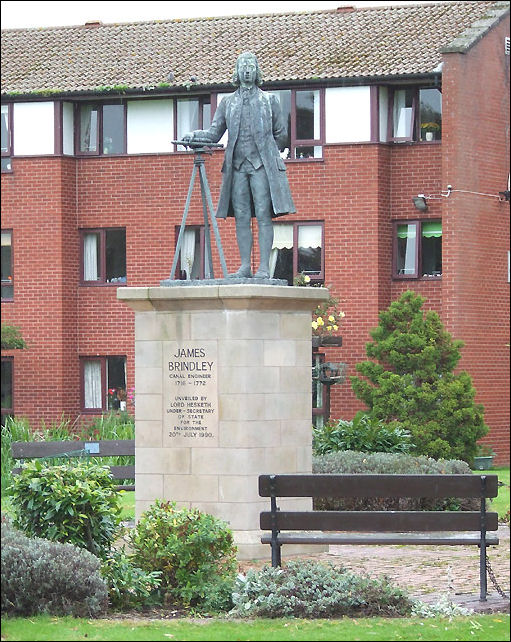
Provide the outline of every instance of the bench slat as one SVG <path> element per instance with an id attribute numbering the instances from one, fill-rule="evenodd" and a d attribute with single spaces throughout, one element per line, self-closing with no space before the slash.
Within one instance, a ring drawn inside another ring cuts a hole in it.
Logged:
<path id="1" fill-rule="evenodd" d="M 369 534 L 345 533 L 280 533 L 277 540 L 282 544 L 311 544 L 352 545 L 463 545 L 479 545 L 480 537 L 473 534 L 462 533 L 458 534 L 440 533 L 423 534 L 417 533 L 373 533 Z M 496 534 L 489 534 L 486 538 L 486 545 L 499 545 L 499 539 Z M 271 544 L 271 534 L 266 534 L 261 537 L 262 544 Z"/>
<path id="2" fill-rule="evenodd" d="M 259 496 L 264 497 L 271 497 L 271 477 L 274 477 L 275 496 L 280 497 L 445 497 L 481 497 L 481 475 L 455 474 L 434 475 L 352 474 L 337 475 L 333 474 L 307 474 L 301 475 L 283 474 L 281 475 L 259 475 Z M 485 497 L 496 497 L 498 492 L 498 475 L 486 475 L 486 488 Z"/>
<path id="3" fill-rule="evenodd" d="M 85 450 L 86 444 L 99 445 L 99 453 L 91 452 L 84 456 L 98 457 L 111 456 L 135 456 L 135 440 L 117 440 L 83 441 L 67 440 L 69 441 L 29 442 L 13 442 L 11 446 L 11 452 L 14 459 L 37 458 L 57 456 L 81 450 Z M 78 455 L 70 455 L 75 457 Z"/>
<path id="4" fill-rule="evenodd" d="M 276 530 L 325 530 L 329 531 L 346 530 L 369 532 L 374 531 L 467 531 L 471 530 L 478 531 L 480 527 L 480 512 L 464 511 L 457 512 L 451 511 L 305 511 L 301 512 L 287 511 L 277 511 L 274 516 Z M 272 530 L 272 512 L 265 511 L 260 513 L 260 530 Z M 498 530 L 498 513 L 486 513 L 486 528 L 490 531 Z"/>

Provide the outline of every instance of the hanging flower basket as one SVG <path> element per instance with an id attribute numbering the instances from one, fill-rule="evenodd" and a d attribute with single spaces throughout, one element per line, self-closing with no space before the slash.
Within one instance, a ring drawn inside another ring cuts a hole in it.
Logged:
<path id="1" fill-rule="evenodd" d="M 312 347 L 314 348 L 334 346 L 338 347 L 342 346 L 342 336 L 324 335 L 326 336 L 312 336 Z"/>

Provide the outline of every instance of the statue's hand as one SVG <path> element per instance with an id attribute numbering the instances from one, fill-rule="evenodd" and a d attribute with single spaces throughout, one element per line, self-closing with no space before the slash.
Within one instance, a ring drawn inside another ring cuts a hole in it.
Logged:
<path id="1" fill-rule="evenodd" d="M 181 140 L 184 142 L 189 142 L 193 141 L 194 137 L 194 132 L 190 132 L 181 137 Z"/>

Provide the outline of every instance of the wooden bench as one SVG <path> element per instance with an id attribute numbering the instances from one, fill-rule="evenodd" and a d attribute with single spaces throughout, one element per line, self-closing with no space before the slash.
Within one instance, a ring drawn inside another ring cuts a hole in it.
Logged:
<path id="1" fill-rule="evenodd" d="M 272 566 L 281 566 L 281 547 L 285 544 L 384 545 L 477 545 L 480 549 L 480 601 L 486 601 L 487 589 L 486 546 L 499 544 L 498 535 L 487 532 L 498 530 L 498 514 L 486 511 L 486 499 L 498 496 L 498 475 L 454 474 L 437 475 L 347 474 L 278 474 L 259 476 L 259 496 L 271 498 L 271 510 L 260 513 L 260 529 L 271 533 L 263 534 L 260 542 L 270 544 Z M 480 499 L 480 509 L 475 511 L 306 511 L 280 510 L 277 504 L 277 497 L 346 498 L 392 497 L 397 498 L 475 498 Z"/>
<path id="2" fill-rule="evenodd" d="M 49 441 L 15 442 L 11 443 L 11 454 L 14 459 L 21 460 L 37 458 L 42 459 L 59 458 L 63 459 L 91 457 L 98 458 L 116 456 L 135 456 L 135 440 L 127 440 L 81 441 L 67 441 Z M 135 479 L 135 464 L 130 465 L 110 465 L 110 470 L 113 478 L 117 480 Z M 135 485 L 125 485 L 121 484 L 115 487 L 119 490 L 135 490 Z M 22 468 L 16 466 L 12 472 L 17 475 Z"/>

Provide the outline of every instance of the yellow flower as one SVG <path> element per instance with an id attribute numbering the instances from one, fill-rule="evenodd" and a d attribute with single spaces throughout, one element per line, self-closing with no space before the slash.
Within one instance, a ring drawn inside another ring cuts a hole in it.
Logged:
<path id="1" fill-rule="evenodd" d="M 334 322 L 335 321 L 335 317 L 333 315 L 329 315 L 328 319 L 330 322 Z"/>
<path id="2" fill-rule="evenodd" d="M 338 329 L 338 326 L 337 325 L 333 325 L 334 332 L 335 331 L 339 330 Z"/>
<path id="3" fill-rule="evenodd" d="M 339 316 L 340 318 L 344 318 L 345 317 L 345 313 L 343 312 L 339 312 Z"/>
<path id="4" fill-rule="evenodd" d="M 331 332 L 332 330 L 332 326 L 330 325 L 326 327 L 327 331 Z"/>
<path id="5" fill-rule="evenodd" d="M 324 325 L 324 321 L 322 317 L 318 317 L 316 321 L 319 326 L 323 326 Z"/>
<path id="6" fill-rule="evenodd" d="M 313 329 L 316 330 L 318 327 L 318 323 L 316 321 L 312 321 L 312 323 L 311 324 Z"/>
<path id="7" fill-rule="evenodd" d="M 311 279 L 310 278 L 308 275 L 304 275 L 304 282 L 309 283 Z"/>

